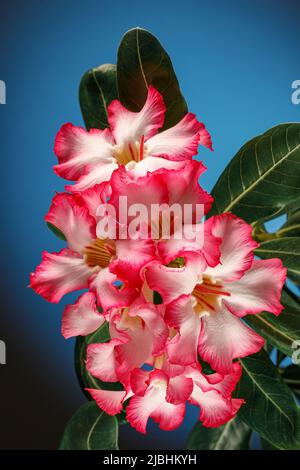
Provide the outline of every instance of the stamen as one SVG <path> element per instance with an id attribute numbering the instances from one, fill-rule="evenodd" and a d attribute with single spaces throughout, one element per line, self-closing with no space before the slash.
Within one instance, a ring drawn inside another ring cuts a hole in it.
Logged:
<path id="1" fill-rule="evenodd" d="M 129 141 L 128 145 L 133 162 L 134 161 L 136 160 L 135 158 L 135 154 L 131 143 Z"/>
<path id="2" fill-rule="evenodd" d="M 100 266 L 102 269 L 108 266 L 112 257 L 116 254 L 114 241 L 107 240 L 97 239 L 94 243 L 86 247 L 84 253 L 86 262 L 89 267 Z"/>
<path id="3" fill-rule="evenodd" d="M 201 284 L 197 284 L 194 289 L 192 294 L 197 300 L 198 306 L 199 304 L 200 309 L 204 308 L 208 308 L 213 311 L 216 311 L 216 306 L 218 297 L 227 296 L 232 295 L 224 290 L 223 289 L 223 285 L 214 283 L 209 279 L 205 278 Z"/>
<path id="4" fill-rule="evenodd" d="M 140 162 L 142 159 L 143 161 L 144 153 L 144 135 L 142 135 L 140 141 L 139 157 Z"/>

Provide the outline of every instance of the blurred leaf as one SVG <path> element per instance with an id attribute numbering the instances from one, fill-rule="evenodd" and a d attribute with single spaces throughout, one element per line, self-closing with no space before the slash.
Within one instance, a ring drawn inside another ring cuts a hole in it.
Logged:
<path id="1" fill-rule="evenodd" d="M 52 232 L 56 236 L 60 239 L 64 241 L 66 241 L 66 239 L 62 231 L 60 230 L 52 224 L 50 222 L 46 222 L 46 223 L 48 227 Z"/>
<path id="2" fill-rule="evenodd" d="M 106 342 L 110 339 L 108 327 L 108 323 L 104 323 L 99 329 L 87 336 L 78 336 L 76 340 L 75 349 L 75 367 L 77 376 L 82 390 L 86 397 L 90 400 L 92 399 L 90 394 L 84 389 L 89 388 L 96 389 L 113 390 L 122 390 L 123 388 L 120 383 L 103 382 L 91 375 L 86 368 L 85 362 L 86 360 L 86 349 L 89 344 Z"/>
<path id="3" fill-rule="evenodd" d="M 281 369 L 282 377 L 282 378 L 287 385 L 291 388 L 296 395 L 300 395 L 300 369 L 299 365 L 297 365 L 293 364 L 285 368 Z"/>
<path id="4" fill-rule="evenodd" d="M 109 127 L 108 120 L 107 108 L 111 101 L 118 98 L 116 75 L 116 66 L 112 64 L 104 64 L 96 68 L 87 71 L 81 79 L 79 91 L 79 98 L 82 115 L 87 129 L 95 128 L 102 129 Z"/>
<path id="5" fill-rule="evenodd" d="M 236 417 L 225 424 L 216 428 L 210 428 L 204 427 L 201 423 L 197 423 L 189 437 L 187 447 L 188 450 L 249 450 L 249 446 L 252 430 L 242 421 L 237 417 Z"/>
<path id="6" fill-rule="evenodd" d="M 299 165 L 300 161 L 300 123 L 281 124 L 254 138 L 245 144 L 227 166 L 218 180 L 212 192 L 215 201 L 210 215 L 230 211 L 249 222 L 272 218 L 286 211 L 287 207 L 299 197 L 300 179 Z"/>
<path id="7" fill-rule="evenodd" d="M 300 210 L 298 207 L 297 209 L 290 211 L 287 215 L 287 221 L 282 226 L 276 233 L 277 237 L 281 238 L 286 237 L 300 237 Z"/>
<path id="8" fill-rule="evenodd" d="M 288 270 L 288 277 L 296 282 L 300 283 L 300 237 L 288 237 L 284 238 L 276 239 L 261 243 L 259 248 L 255 249 L 255 254 L 263 259 L 276 258 L 276 257 L 281 259 L 284 265 Z"/>
<path id="9" fill-rule="evenodd" d="M 276 447 L 266 440 L 261 438 L 260 440 L 261 442 L 262 450 L 283 450 Z"/>
<path id="10" fill-rule="evenodd" d="M 135 28 L 130 30 L 123 36 L 118 50 L 117 71 L 118 88 L 120 99 L 124 106 L 130 110 L 136 112 L 142 108 L 146 100 L 147 95 L 148 85 L 152 84 L 163 96 L 167 109 L 163 129 L 171 127 L 181 120 L 187 112 L 187 106 L 179 87 L 178 81 L 173 68 L 172 63 L 167 53 L 161 45 L 157 38 L 147 31 L 140 28 Z"/>
<path id="11" fill-rule="evenodd" d="M 244 422 L 262 437 L 280 449 L 298 449 L 300 445 L 300 414 L 292 393 L 285 383 L 282 380 L 276 368 L 263 350 L 255 355 L 240 359 L 243 370 L 242 377 L 236 388 L 234 395 L 245 399 L 245 403 L 241 408 L 238 415 Z"/>
<path id="12" fill-rule="evenodd" d="M 281 299 L 281 303 L 285 306 L 285 308 L 278 317 L 270 313 L 265 312 L 261 314 L 253 315 L 249 315 L 244 318 L 247 323 L 256 331 L 269 341 L 273 346 L 277 348 L 285 354 L 291 356 L 294 351 L 292 347 L 293 342 L 300 338 L 300 304 L 291 296 L 287 290 L 283 290 Z"/>
<path id="13" fill-rule="evenodd" d="M 87 402 L 77 410 L 68 423 L 63 434 L 59 449 L 62 450 L 118 450 L 118 445 L 117 441 L 118 437 L 118 423 L 115 417 L 109 416 L 99 409 L 99 408 L 95 402 Z"/>

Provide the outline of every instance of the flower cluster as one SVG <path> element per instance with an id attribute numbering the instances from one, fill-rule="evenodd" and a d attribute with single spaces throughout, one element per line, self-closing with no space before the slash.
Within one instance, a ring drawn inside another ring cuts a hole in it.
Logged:
<path id="1" fill-rule="evenodd" d="M 91 344 L 87 347 L 86 366 L 90 374 L 104 382 L 120 382 L 124 390 L 88 389 L 91 396 L 107 414 L 116 415 L 125 407 L 128 423 L 144 434 L 149 417 L 154 419 L 162 429 L 173 430 L 183 421 L 187 402 L 200 407 L 200 419 L 205 427 L 216 427 L 230 420 L 243 404 L 243 397 L 231 398 L 242 373 L 238 359 L 258 352 L 265 341 L 246 325 L 243 316 L 266 311 L 279 315 L 283 307 L 280 303 L 281 290 L 287 273 L 279 259 L 256 260 L 253 251 L 258 245 L 252 238 L 252 227 L 229 212 L 199 220 L 196 208 L 201 205 L 204 214 L 208 214 L 214 199 L 199 186 L 199 177 L 205 169 L 201 162 L 192 159 L 197 153 L 200 144 L 212 149 L 211 138 L 204 125 L 190 112 L 175 126 L 159 133 L 164 123 L 165 107 L 163 99 L 157 90 L 149 85 L 148 97 L 141 112 L 129 112 L 117 99 L 108 106 L 109 128 L 103 130 L 93 129 L 89 131 L 66 123 L 57 134 L 55 146 L 58 164 L 53 168 L 58 175 L 76 183 L 66 186 L 67 192 L 55 196 L 46 218 L 47 222 L 63 233 L 68 246 L 57 253 L 44 252 L 42 262 L 31 276 L 31 287 L 50 302 L 59 302 L 63 295 L 75 290 L 86 290 L 74 304 L 66 306 L 62 319 L 62 333 L 65 338 L 88 335 L 108 323 L 110 338 L 108 342 Z M 171 217 L 169 238 L 163 236 L 164 210 L 175 206 L 183 210 L 188 205 L 190 209 L 189 230 L 202 236 L 192 238 L 179 231 L 177 217 Z M 149 212 L 152 206 L 162 208 L 157 219 L 139 219 L 134 238 L 129 233 L 129 225 L 135 222 L 134 214 L 129 212 L 125 225 L 120 203 L 125 197 L 129 208 L 141 203 Z M 116 230 L 103 230 L 111 218 L 115 224 Z M 108 205 L 114 208 L 114 216 L 109 215 Z"/>

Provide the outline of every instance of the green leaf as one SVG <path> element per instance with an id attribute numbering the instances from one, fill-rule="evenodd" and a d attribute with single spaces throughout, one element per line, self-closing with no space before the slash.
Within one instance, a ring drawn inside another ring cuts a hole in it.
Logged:
<path id="1" fill-rule="evenodd" d="M 101 410 L 94 401 L 86 403 L 80 407 L 72 417 L 65 428 L 59 449 L 62 450 L 118 450 L 118 423 L 115 417 L 107 415 Z"/>
<path id="2" fill-rule="evenodd" d="M 85 362 L 86 360 L 86 349 L 89 344 L 98 343 L 102 343 L 108 341 L 110 338 L 108 327 L 108 323 L 106 322 L 97 330 L 93 333 L 87 336 L 78 336 L 76 340 L 75 349 L 75 367 L 77 376 L 82 390 L 86 397 L 91 401 L 91 395 L 84 389 L 88 388 L 108 390 L 122 390 L 123 388 L 120 383 L 103 382 L 96 378 L 91 375 L 86 368 Z"/>
<path id="3" fill-rule="evenodd" d="M 260 441 L 261 441 L 262 449 L 265 450 L 283 450 L 273 445 L 269 442 L 266 440 L 261 438 Z"/>
<path id="4" fill-rule="evenodd" d="M 104 64 L 86 72 L 82 78 L 80 83 L 79 96 L 80 105 L 85 124 L 87 129 L 94 128 L 102 129 L 109 127 L 108 120 L 107 108 L 111 101 L 118 98 L 116 75 L 116 66 L 111 64 Z"/>
<path id="5" fill-rule="evenodd" d="M 176 76 L 169 56 L 155 36 L 143 29 L 136 28 L 128 31 L 123 37 L 118 50 L 117 71 L 117 75 L 118 87 L 120 99 L 124 106 L 135 112 L 139 111 L 143 106 L 146 100 L 147 95 L 148 85 L 151 84 L 162 94 L 167 109 L 163 129 L 174 126 L 178 121 L 182 119 L 187 112 L 187 106 L 179 87 L 178 81 Z"/>
<path id="6" fill-rule="evenodd" d="M 255 249 L 255 254 L 263 259 L 276 258 L 276 257 L 281 259 L 284 265 L 288 270 L 288 277 L 296 282 L 300 282 L 300 237 L 288 237 L 284 238 L 276 239 L 261 243 L 259 248 Z"/>
<path id="7" fill-rule="evenodd" d="M 188 450 L 249 450 L 249 446 L 252 430 L 242 421 L 237 417 L 226 423 L 226 424 L 216 428 L 206 428 L 201 423 L 197 423 L 189 437 L 187 446 Z"/>
<path id="8" fill-rule="evenodd" d="M 230 211 L 249 222 L 272 218 L 286 211 L 287 206 L 292 203 L 299 197 L 300 181 L 300 123 L 288 123 L 279 125 L 256 137 L 245 144 L 231 161 L 218 180 L 212 192 L 215 201 L 210 215 Z"/>
<path id="9" fill-rule="evenodd" d="M 60 230 L 52 224 L 50 222 L 46 222 L 47 225 L 50 230 L 60 239 L 64 241 L 66 241 L 66 239 L 62 231 Z"/>
<path id="10" fill-rule="evenodd" d="M 300 235 L 300 209 L 296 208 L 298 209 L 292 211 L 288 213 L 287 221 L 282 226 L 276 233 L 277 238 L 290 237 L 299 237 Z"/>
<path id="11" fill-rule="evenodd" d="M 263 350 L 255 355 L 240 359 L 243 370 L 242 378 L 238 384 L 234 396 L 245 398 L 245 403 L 241 408 L 238 415 L 247 425 L 257 432 L 263 438 L 267 440 L 272 444 L 281 449 L 298 449 L 300 445 L 300 417 L 299 410 L 295 402 L 292 392 L 282 380 L 276 368 Z"/>
<path id="12" fill-rule="evenodd" d="M 277 348 L 285 354 L 289 356 L 293 354 L 294 350 L 292 347 L 293 342 L 300 338 L 300 304 L 284 290 L 281 298 L 281 302 L 285 307 L 284 309 L 278 317 L 270 313 L 265 312 L 265 313 L 254 315 L 249 315 L 245 317 L 245 321 L 256 331 L 269 341 L 273 346 Z"/>
<path id="13" fill-rule="evenodd" d="M 299 365 L 297 365 L 293 364 L 283 369 L 281 369 L 282 378 L 287 385 L 292 389 L 295 394 L 299 395 L 300 393 L 300 369 Z"/>

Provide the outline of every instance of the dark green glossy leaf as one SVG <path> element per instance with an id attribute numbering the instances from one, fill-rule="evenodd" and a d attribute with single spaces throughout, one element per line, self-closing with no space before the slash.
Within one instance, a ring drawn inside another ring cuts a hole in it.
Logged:
<path id="1" fill-rule="evenodd" d="M 262 450 L 283 450 L 276 447 L 266 440 L 261 438 L 261 442 Z"/>
<path id="2" fill-rule="evenodd" d="M 249 315 L 244 319 L 251 327 L 265 338 L 275 347 L 277 348 L 285 354 L 289 356 L 293 354 L 294 350 L 292 347 L 293 342 L 300 338 L 300 305 L 285 289 L 282 294 L 281 301 L 285 308 L 278 317 L 270 313 L 264 313 L 256 315 Z"/>
<path id="3" fill-rule="evenodd" d="M 243 370 L 242 377 L 234 393 L 238 397 L 244 397 L 245 403 L 241 408 L 238 415 L 247 425 L 257 432 L 263 438 L 267 440 L 272 444 L 281 449 L 296 449 L 300 448 L 300 417 L 299 410 L 295 402 L 292 392 L 282 380 L 276 368 L 272 363 L 266 353 L 263 350 L 255 355 L 240 359 Z"/>
<path id="4" fill-rule="evenodd" d="M 226 423 L 226 424 L 216 428 L 206 428 L 201 423 L 197 423 L 189 437 L 187 448 L 190 450 L 248 450 L 252 431 L 246 424 L 237 417 Z"/>
<path id="5" fill-rule="evenodd" d="M 87 402 L 78 409 L 66 426 L 59 448 L 61 450 L 118 450 L 118 423 L 115 417 L 109 416 L 99 409 L 99 408 L 95 402 Z"/>
<path id="6" fill-rule="evenodd" d="M 288 277 L 296 282 L 300 282 L 300 237 L 286 237 L 272 240 L 261 243 L 260 247 L 255 250 L 255 254 L 264 259 L 275 258 L 279 258 L 282 260 L 285 267 L 288 268 Z"/>
<path id="7" fill-rule="evenodd" d="M 97 331 L 87 336 L 78 336 L 76 340 L 75 349 L 75 367 L 77 376 L 82 390 L 86 397 L 91 401 L 91 395 L 84 389 L 88 388 L 110 390 L 122 390 L 123 388 L 121 384 L 117 383 L 103 382 L 98 379 L 94 377 L 87 371 L 85 363 L 86 359 L 86 349 L 89 344 L 106 342 L 110 339 L 108 327 L 108 323 L 104 323 Z"/>
<path id="8" fill-rule="evenodd" d="M 285 212 L 287 207 L 299 197 L 300 179 L 300 123 L 289 123 L 279 125 L 256 137 L 245 144 L 231 161 L 218 180 L 212 192 L 215 199 L 211 214 L 215 214 L 230 211 L 251 223 L 259 220 L 268 219 Z"/>
<path id="9" fill-rule="evenodd" d="M 152 84 L 163 96 L 167 109 L 165 118 L 164 129 L 171 127 L 177 123 L 187 112 L 187 106 L 180 90 L 179 85 L 170 58 L 155 36 L 143 29 L 135 28 L 127 32 L 123 37 L 118 50 L 117 71 L 117 76 L 119 95 L 120 99 L 124 106 L 133 111 L 138 112 L 143 106 L 147 96 L 148 85 Z"/>
<path id="10" fill-rule="evenodd" d="M 66 241 L 66 239 L 62 231 L 60 230 L 52 224 L 48 222 L 46 222 L 47 225 L 50 230 L 60 239 L 64 241 Z"/>
<path id="11" fill-rule="evenodd" d="M 298 209 L 290 211 L 287 215 L 287 220 L 282 226 L 276 233 L 277 237 L 281 238 L 290 237 L 300 237 L 300 209 L 296 208 Z"/>
<path id="12" fill-rule="evenodd" d="M 87 129 L 94 128 L 102 129 L 109 127 L 108 120 L 107 108 L 111 101 L 118 98 L 116 75 L 116 66 L 111 64 L 104 64 L 96 68 L 90 70 L 85 73 L 80 83 L 79 96 L 80 105 L 85 124 Z"/>
<path id="13" fill-rule="evenodd" d="M 299 365 L 297 365 L 293 364 L 285 368 L 281 369 L 282 378 L 284 381 L 293 391 L 295 393 L 298 395 L 300 394 L 300 369 Z"/>

